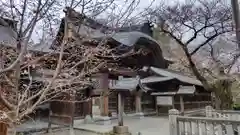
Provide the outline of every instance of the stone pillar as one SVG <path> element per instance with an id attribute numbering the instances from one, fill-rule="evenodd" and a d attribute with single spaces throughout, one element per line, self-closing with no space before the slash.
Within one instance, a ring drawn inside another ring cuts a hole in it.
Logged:
<path id="1" fill-rule="evenodd" d="M 115 126 L 114 125 L 113 130 L 114 135 L 131 135 L 131 133 L 129 133 L 128 126 Z"/>
<path id="2" fill-rule="evenodd" d="M 92 97 L 92 115 L 93 117 L 98 116 L 102 115 L 101 114 L 100 105 L 100 99 L 97 97 Z"/>
<path id="3" fill-rule="evenodd" d="M 124 107 L 123 109 L 124 104 L 121 103 L 123 103 L 122 98 L 122 96 L 120 92 L 118 92 L 118 126 L 123 126 L 123 115 Z"/>
<path id="4" fill-rule="evenodd" d="M 205 110 L 206 117 L 213 117 L 213 110 L 212 106 L 207 106 L 206 105 Z"/>
<path id="5" fill-rule="evenodd" d="M 128 128 L 128 126 L 123 126 L 123 118 L 124 106 L 123 95 L 120 93 L 122 92 L 118 92 L 118 126 L 114 126 L 113 129 L 113 131 L 114 135 L 130 135 Z"/>
<path id="6" fill-rule="evenodd" d="M 94 123 L 93 119 L 91 118 L 93 117 L 92 110 L 92 99 L 88 99 L 90 100 L 86 102 L 85 106 L 87 111 L 86 110 L 86 115 L 84 121 L 84 123 L 89 124 Z"/>
<path id="7" fill-rule="evenodd" d="M 209 118 L 213 118 L 214 117 L 213 113 L 213 109 L 212 106 L 206 106 L 205 109 L 205 116 Z M 206 129 L 208 129 L 208 133 L 211 134 L 215 133 L 214 132 L 213 129 L 214 131 L 213 124 L 211 123 L 206 123 Z"/>
<path id="8" fill-rule="evenodd" d="M 169 110 L 169 125 L 170 123 L 169 128 L 170 135 L 178 135 L 179 133 L 178 132 L 177 117 L 178 116 L 180 115 L 179 111 L 176 109 L 173 109 Z"/>

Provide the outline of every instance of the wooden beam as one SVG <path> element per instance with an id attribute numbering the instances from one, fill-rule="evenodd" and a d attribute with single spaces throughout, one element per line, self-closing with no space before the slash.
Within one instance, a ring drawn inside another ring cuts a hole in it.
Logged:
<path id="1" fill-rule="evenodd" d="M 172 96 L 172 109 L 175 109 L 175 103 L 174 96 Z"/>

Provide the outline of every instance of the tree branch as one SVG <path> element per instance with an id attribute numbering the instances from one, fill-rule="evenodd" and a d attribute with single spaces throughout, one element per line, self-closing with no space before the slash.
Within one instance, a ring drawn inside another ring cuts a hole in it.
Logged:
<path id="1" fill-rule="evenodd" d="M 232 32 L 230 31 L 225 31 L 217 33 L 210 37 L 202 43 L 199 45 L 198 46 L 198 47 L 191 52 L 190 55 L 194 55 L 199 49 L 211 41 L 215 39 L 213 38 L 215 38 L 221 35 L 222 34 L 229 32 Z"/>
<path id="2" fill-rule="evenodd" d="M 205 78 L 201 75 L 193 61 L 192 62 L 191 56 L 188 51 L 188 49 L 185 44 L 170 32 L 164 29 L 162 29 L 164 33 L 168 34 L 181 46 L 184 51 L 185 54 L 189 62 L 191 68 L 194 74 L 197 78 L 200 82 L 201 81 L 205 89 L 210 90 L 210 86 Z"/>

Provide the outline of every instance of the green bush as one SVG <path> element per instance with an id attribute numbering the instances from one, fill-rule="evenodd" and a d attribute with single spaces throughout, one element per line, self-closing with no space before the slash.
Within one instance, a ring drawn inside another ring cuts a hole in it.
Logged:
<path id="1" fill-rule="evenodd" d="M 233 107 L 234 110 L 240 110 L 240 104 L 234 104 Z"/>

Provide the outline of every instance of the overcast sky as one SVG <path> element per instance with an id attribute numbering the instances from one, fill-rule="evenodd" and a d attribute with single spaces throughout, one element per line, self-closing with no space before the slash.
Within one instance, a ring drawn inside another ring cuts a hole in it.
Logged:
<path id="1" fill-rule="evenodd" d="M 132 16 L 137 16 L 141 15 L 138 13 L 141 13 L 145 11 L 144 9 L 151 7 L 152 7 L 156 6 L 160 4 L 162 0 L 140 0 L 139 4 L 133 12 L 129 18 Z M 120 9 L 119 10 L 129 7 L 127 6 L 133 1 L 131 0 L 115 0 L 115 4 L 119 6 L 116 7 Z M 32 38 L 35 43 L 38 42 L 39 38 L 41 38 L 42 32 L 40 29 L 40 25 L 39 27 L 37 27 L 35 31 L 37 32 L 34 34 L 33 34 Z M 65 14 L 64 14 L 63 10 L 59 10 L 61 11 L 55 11 L 60 13 L 58 18 L 59 20 L 64 17 Z M 105 17 L 98 17 L 102 19 L 103 18 L 108 18 L 107 14 L 105 12 L 105 15 L 101 15 Z M 177 0 L 169 0 L 165 2 L 169 3 L 173 3 L 173 1 L 179 1 Z M 59 26 L 60 25 L 58 25 L 54 27 L 56 32 Z M 79 8 L 75 8 L 76 11 L 81 11 L 81 9 Z M 62 8 L 63 9 L 65 6 L 62 7 Z M 127 2 L 122 2 L 125 1 Z"/>

